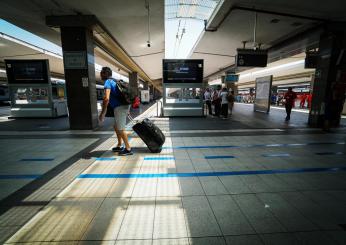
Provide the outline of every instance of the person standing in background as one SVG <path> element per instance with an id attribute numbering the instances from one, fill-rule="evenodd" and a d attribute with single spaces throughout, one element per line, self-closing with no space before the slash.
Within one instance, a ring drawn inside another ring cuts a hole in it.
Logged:
<path id="1" fill-rule="evenodd" d="M 303 94 L 301 95 L 300 108 L 304 108 L 305 106 L 305 102 L 307 98 L 307 95 L 305 94 Z"/>
<path id="2" fill-rule="evenodd" d="M 228 102 L 228 106 L 230 113 L 231 116 L 232 114 L 233 108 L 235 99 L 234 92 L 235 91 L 230 91 L 227 97 Z"/>
<path id="3" fill-rule="evenodd" d="M 212 111 L 211 100 L 211 93 L 209 88 L 207 88 L 204 94 L 204 99 L 208 108 L 208 111 L 209 115 L 212 115 Z"/>
<path id="4" fill-rule="evenodd" d="M 212 95 L 212 102 L 214 106 L 214 110 L 215 116 L 219 117 L 221 112 L 221 97 L 220 99 L 221 87 L 222 89 L 221 85 L 218 85 L 216 91 L 215 89 Z"/>
<path id="5" fill-rule="evenodd" d="M 223 119 L 227 119 L 228 117 L 228 94 L 227 89 L 228 88 L 224 87 L 221 92 L 220 94 L 221 102 L 221 114 L 223 117 Z"/>
<path id="6" fill-rule="evenodd" d="M 285 102 L 286 113 L 287 115 L 285 121 L 289 121 L 290 119 L 291 112 L 293 107 L 294 107 L 295 100 L 297 97 L 296 93 L 294 91 L 293 93 L 292 87 L 289 87 L 288 89 L 288 93 L 287 91 L 284 96 Z"/>

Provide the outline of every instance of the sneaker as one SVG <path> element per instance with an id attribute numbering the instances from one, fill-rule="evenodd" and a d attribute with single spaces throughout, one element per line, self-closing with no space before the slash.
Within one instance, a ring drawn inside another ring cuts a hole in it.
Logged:
<path id="1" fill-rule="evenodd" d="M 111 149 L 113 150 L 111 151 L 115 152 L 119 152 L 123 151 L 124 148 L 121 146 L 120 147 L 118 146 Z"/>
<path id="2" fill-rule="evenodd" d="M 133 155 L 133 152 L 130 150 L 128 150 L 125 148 L 117 154 L 120 156 Z"/>

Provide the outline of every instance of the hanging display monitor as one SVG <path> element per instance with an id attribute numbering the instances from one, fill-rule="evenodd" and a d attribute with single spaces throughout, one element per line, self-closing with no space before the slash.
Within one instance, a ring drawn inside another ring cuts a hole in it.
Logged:
<path id="1" fill-rule="evenodd" d="M 180 60 L 174 59 L 163 59 L 163 82 L 166 83 L 203 83 L 203 60 L 191 59 Z"/>
<path id="2" fill-rule="evenodd" d="M 266 50 L 261 50 L 243 49 L 237 49 L 236 64 L 237 67 L 266 67 L 267 65 L 268 54 Z"/>
<path id="3" fill-rule="evenodd" d="M 254 105 L 254 110 L 260 112 L 269 113 L 270 107 L 271 88 L 272 84 L 272 75 L 270 76 L 256 78 L 256 93 Z"/>
<path id="4" fill-rule="evenodd" d="M 238 82 L 239 78 L 239 75 L 235 74 L 226 74 L 225 78 L 225 82 L 230 83 Z"/>
<path id="5" fill-rule="evenodd" d="M 5 60 L 6 66 L 6 71 L 9 84 L 45 84 L 49 83 L 49 67 L 48 60 Z"/>

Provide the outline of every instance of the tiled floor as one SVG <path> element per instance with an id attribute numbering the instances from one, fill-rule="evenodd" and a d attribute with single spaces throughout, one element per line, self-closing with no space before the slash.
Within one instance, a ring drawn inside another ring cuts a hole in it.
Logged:
<path id="1" fill-rule="evenodd" d="M 140 139 L 132 135 L 131 143 L 135 151 L 134 156 L 118 157 L 110 151 L 114 138 L 107 140 L 91 149 L 88 157 L 79 157 L 67 167 L 33 190 L 19 203 L 7 208 L 0 217 L 0 239 L 2 243 L 47 244 L 202 244 L 346 244 L 346 176 L 345 137 L 344 133 L 322 134 L 284 134 L 262 135 L 254 130 L 253 135 L 235 136 L 202 136 L 199 132 L 193 137 L 167 137 L 164 150 L 159 154 L 149 153 Z M 35 140 L 23 140 L 1 141 L 3 147 L 8 147 L 9 153 L 1 164 L 1 174 L 41 174 L 69 158 L 75 153 L 95 142 L 95 138 L 63 139 L 40 140 L 39 147 L 34 151 Z M 33 158 L 55 158 L 47 163 L 25 163 L 17 160 Z M 5 180 L 17 183 L 19 188 L 32 180 Z M 21 154 L 9 151 L 17 142 L 21 148 Z M 62 146 L 46 151 L 38 150 L 49 144 Z M 81 174 L 99 174 L 90 178 L 81 178 Z"/>

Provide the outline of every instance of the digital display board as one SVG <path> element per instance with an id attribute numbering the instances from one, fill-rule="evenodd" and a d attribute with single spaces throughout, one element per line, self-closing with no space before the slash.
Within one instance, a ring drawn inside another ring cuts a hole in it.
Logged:
<path id="1" fill-rule="evenodd" d="M 226 74 L 225 81 L 227 82 L 231 82 L 229 83 L 234 82 L 238 82 L 239 78 L 239 75 L 233 74 Z"/>
<path id="2" fill-rule="evenodd" d="M 237 67 L 266 67 L 267 63 L 268 55 L 266 50 L 261 50 L 243 49 L 237 49 L 236 63 Z"/>
<path id="3" fill-rule="evenodd" d="M 49 68 L 48 60 L 5 60 L 6 66 L 6 71 L 9 84 L 47 84 L 49 81 L 49 74 L 48 72 Z"/>
<path id="4" fill-rule="evenodd" d="M 188 59 L 184 60 L 164 59 L 163 62 L 163 82 L 166 83 L 203 83 L 203 60 Z"/>

